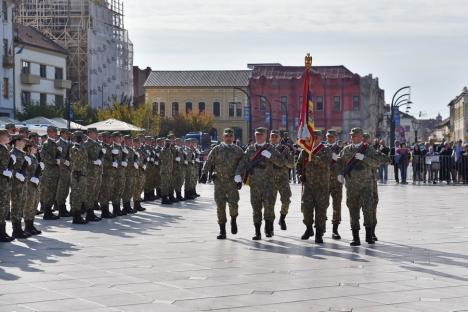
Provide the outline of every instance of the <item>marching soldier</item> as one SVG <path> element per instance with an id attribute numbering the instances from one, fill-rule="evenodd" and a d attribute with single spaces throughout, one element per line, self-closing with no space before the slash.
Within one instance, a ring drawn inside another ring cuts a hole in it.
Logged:
<path id="1" fill-rule="evenodd" d="M 12 185 L 11 192 L 11 221 L 13 229 L 12 236 L 17 239 L 21 239 L 29 237 L 31 234 L 23 231 L 21 222 L 23 215 L 24 198 L 25 193 L 26 171 L 27 167 L 31 164 L 31 159 L 26 154 L 24 150 L 27 142 L 23 136 L 19 135 L 14 135 L 12 141 L 13 148 L 11 152 L 11 155 L 14 160 Z"/>
<path id="2" fill-rule="evenodd" d="M 280 132 L 277 130 L 272 130 L 270 134 L 270 142 L 275 149 L 281 154 L 284 160 L 284 164 L 281 166 L 274 165 L 274 173 L 273 180 L 274 178 L 275 195 L 279 192 L 280 196 L 280 200 L 282 204 L 281 207 L 279 223 L 281 230 L 286 230 L 287 226 L 285 220 L 289 210 L 289 206 L 291 202 L 290 198 L 292 195 L 289 182 L 289 172 L 294 166 L 294 156 L 289 146 L 280 142 L 281 140 Z"/>
<path id="3" fill-rule="evenodd" d="M 86 221 L 91 222 L 97 222 L 101 221 L 101 218 L 96 216 L 94 213 L 95 202 L 98 201 L 100 185 L 98 185 L 99 178 L 102 174 L 102 160 L 100 159 L 100 155 L 102 151 L 102 148 L 98 141 L 97 142 L 98 133 L 96 128 L 88 128 L 88 139 L 83 143 L 83 147 L 87 154 L 86 183 L 86 202 L 85 206 L 86 212 Z"/>
<path id="4" fill-rule="evenodd" d="M 138 169 L 138 165 L 135 161 L 135 152 L 133 148 L 133 138 L 129 135 L 124 135 L 124 144 L 123 151 L 126 155 L 126 159 L 127 165 L 124 169 L 126 179 L 124 189 L 122 196 L 123 202 L 123 211 L 129 214 L 137 213 L 138 209 L 132 209 L 131 204 L 131 200 L 133 193 L 134 187 L 134 183 L 136 183 L 136 178 Z"/>
<path id="5" fill-rule="evenodd" d="M 0 198 L 0 242 L 10 242 L 15 239 L 6 233 L 6 223 L 5 219 L 6 215 L 10 210 L 11 187 L 13 174 L 13 167 L 14 163 L 13 158 L 11 158 L 8 144 L 10 143 L 10 135 L 8 131 L 1 129 L 0 132 Z"/>
<path id="6" fill-rule="evenodd" d="M 248 182 L 250 185 L 251 204 L 253 209 L 253 218 L 255 229 L 255 236 L 251 239 L 256 240 L 261 240 L 262 211 L 264 208 L 265 229 L 265 233 L 268 238 L 274 236 L 274 224 L 275 214 L 274 209 L 276 198 L 272 185 L 271 179 L 274 174 L 274 165 L 283 166 L 284 162 L 282 155 L 275 149 L 271 145 L 266 143 L 267 129 L 260 127 L 255 130 L 255 139 L 256 143 L 249 146 L 246 150 L 243 158 L 238 165 L 234 179 L 236 183 Z"/>
<path id="7" fill-rule="evenodd" d="M 38 151 L 38 147 L 34 141 L 30 140 L 25 149 L 30 160 L 30 164 L 27 168 L 25 178 L 26 176 L 24 195 L 25 199 L 24 200 L 23 213 L 25 224 L 25 232 L 35 236 L 43 233 L 34 226 L 34 221 L 39 201 L 39 186 L 41 173 L 44 165 L 37 159 Z M 30 138 L 38 137 L 37 133 L 31 133 Z"/>
<path id="8" fill-rule="evenodd" d="M 101 218 L 111 219 L 115 217 L 110 211 L 109 207 L 109 203 L 112 199 L 111 196 L 114 180 L 113 154 L 112 153 L 112 143 L 113 143 L 111 135 L 109 132 L 101 132 L 103 142 L 101 147 L 102 149 L 101 159 L 103 171 L 100 188 L 99 195 L 99 202 L 101 209 Z"/>
<path id="9" fill-rule="evenodd" d="M 300 153 L 297 164 L 297 170 L 299 178 L 303 185 L 301 208 L 304 217 L 303 222 L 306 226 L 306 230 L 301 239 L 306 240 L 314 235 L 313 228 L 315 214 L 315 228 L 316 226 L 315 242 L 320 244 L 323 243 L 323 236 L 326 231 L 327 210 L 329 203 L 329 187 L 330 165 L 332 158 L 332 152 L 326 145 L 322 143 L 323 135 L 321 130 L 315 130 L 314 135 L 314 144 L 311 155 L 303 149 Z"/>
<path id="10" fill-rule="evenodd" d="M 231 232 L 233 235 L 237 234 L 238 229 L 236 220 L 238 215 L 239 189 L 243 183 L 235 183 L 234 178 L 237 167 L 244 156 L 243 150 L 238 146 L 234 144 L 234 131 L 229 128 L 225 128 L 223 136 L 223 143 L 213 148 L 209 154 L 207 160 L 204 165 L 200 179 L 200 183 L 206 184 L 209 170 L 214 167 L 213 179 L 214 183 L 214 197 L 217 207 L 218 225 L 219 223 L 220 233 L 216 239 L 226 239 L 226 203 L 228 203 L 231 220 Z"/>
<path id="11" fill-rule="evenodd" d="M 170 197 L 171 192 L 173 192 L 172 187 L 173 162 L 173 154 L 171 146 L 171 142 L 169 138 L 165 140 L 165 145 L 160 154 L 160 159 L 161 165 L 160 164 L 161 187 L 161 202 L 163 205 L 172 204 Z"/>
<path id="12" fill-rule="evenodd" d="M 89 222 L 82 218 L 82 209 L 88 202 L 88 196 L 87 192 L 83 192 L 83 190 L 87 190 L 88 183 L 87 182 L 88 159 L 88 153 L 83 145 L 84 135 L 81 131 L 76 131 L 73 135 L 73 144 L 70 151 L 71 167 L 71 187 L 70 198 L 71 210 L 73 217 L 73 224 L 85 224 Z"/>
<path id="13" fill-rule="evenodd" d="M 353 236 L 353 240 L 350 245 L 353 246 L 360 246 L 360 240 L 359 233 L 360 229 L 360 210 L 362 209 L 364 217 L 364 226 L 366 230 L 366 242 L 370 244 L 374 244 L 372 229 L 374 225 L 374 220 L 372 204 L 373 202 L 373 171 L 375 167 L 379 165 L 379 158 L 374 148 L 369 148 L 368 144 L 363 142 L 363 130 L 360 128 L 353 128 L 350 132 L 352 143 L 343 148 L 338 158 L 337 164 L 340 170 L 340 174 L 338 178 L 341 183 L 345 182 L 347 193 L 347 204 L 350 214 L 351 228 Z"/>
<path id="14" fill-rule="evenodd" d="M 41 200 L 44 205 L 44 211 L 43 220 L 55 220 L 61 218 L 53 214 L 52 207 L 55 202 L 58 183 L 60 175 L 60 168 L 59 168 L 62 152 L 56 142 L 57 138 L 57 128 L 53 126 L 49 126 L 47 129 L 47 140 L 44 142 L 40 153 L 41 159 L 44 162 L 45 166 L 41 182 Z"/>
<path id="15" fill-rule="evenodd" d="M 61 149 L 61 153 L 59 169 L 59 179 L 57 187 L 56 202 L 60 217 L 71 217 L 72 215 L 67 211 L 66 206 L 66 200 L 68 196 L 69 192 L 71 176 L 70 165 L 70 159 L 69 154 L 71 146 L 70 142 L 69 133 L 68 129 L 60 129 L 60 136 L 57 142 L 58 147 Z"/>
<path id="16" fill-rule="evenodd" d="M 337 142 L 337 134 L 336 130 L 331 129 L 326 133 L 327 141 L 327 145 L 332 152 L 332 157 L 330 169 L 329 191 L 329 195 L 332 199 L 333 210 L 332 225 L 333 225 L 332 238 L 338 240 L 342 237 L 339 235 L 338 228 L 341 222 L 341 214 L 342 192 L 343 185 L 337 180 L 337 176 L 339 175 L 338 166 L 335 164 L 342 149 Z"/>

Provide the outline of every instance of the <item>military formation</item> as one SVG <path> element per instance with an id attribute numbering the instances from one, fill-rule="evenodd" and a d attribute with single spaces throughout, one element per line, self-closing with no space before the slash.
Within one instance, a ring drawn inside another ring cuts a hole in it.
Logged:
<path id="1" fill-rule="evenodd" d="M 30 133 L 27 128 L 16 129 L 14 124 L 8 124 L 0 132 L 0 242 L 8 242 L 40 234 L 34 223 L 35 215 L 42 215 L 43 220 L 56 220 L 62 218 L 72 218 L 73 224 L 86 224 L 90 222 L 98 222 L 105 218 L 109 219 L 146 210 L 141 205 L 142 201 L 150 201 L 161 200 L 162 205 L 170 205 L 178 201 L 193 200 L 199 196 L 196 189 L 202 162 L 196 139 L 180 140 L 172 132 L 165 138 L 140 135 L 135 137 L 117 132 L 99 132 L 94 128 L 89 128 L 86 132 L 61 129 L 51 126 L 47 128 L 47 135 L 41 137 L 36 133 Z M 10 237 L 6 230 L 6 220 L 11 220 L 13 232 Z M 101 212 L 99 216 L 95 214 L 96 210 Z M 66 205 L 68 197 L 70 209 Z M 181 193 L 184 185 L 184 197 Z"/>

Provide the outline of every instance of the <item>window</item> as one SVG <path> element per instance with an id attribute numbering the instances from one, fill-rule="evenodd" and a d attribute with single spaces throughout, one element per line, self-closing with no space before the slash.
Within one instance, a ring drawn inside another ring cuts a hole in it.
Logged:
<path id="1" fill-rule="evenodd" d="M 61 68 L 56 67 L 55 70 L 55 79 L 58 80 L 63 80 L 63 69 Z"/>
<path id="2" fill-rule="evenodd" d="M 40 105 L 47 105 L 47 94 L 45 93 L 40 93 Z"/>
<path id="3" fill-rule="evenodd" d="M 220 117 L 220 103 L 218 102 L 214 102 L 213 105 L 213 115 L 216 117 Z"/>
<path id="4" fill-rule="evenodd" d="M 28 105 L 32 104 L 31 103 L 31 92 L 25 91 L 23 91 L 21 95 L 21 102 L 23 106 Z"/>
<path id="5" fill-rule="evenodd" d="M 7 39 L 3 39 L 3 45 L 4 55 L 9 55 L 8 46 L 8 41 Z"/>
<path id="6" fill-rule="evenodd" d="M 8 78 L 3 78 L 3 87 L 2 94 L 3 92 L 3 97 L 7 99 L 9 98 L 9 82 Z"/>
<path id="7" fill-rule="evenodd" d="M 242 103 L 236 103 L 236 117 L 242 117 Z"/>
<path id="8" fill-rule="evenodd" d="M 6 0 L 3 0 L 2 3 L 2 7 L 3 17 L 4 21 L 7 21 L 8 19 L 8 5 Z"/>
<path id="9" fill-rule="evenodd" d="M 58 106 L 63 106 L 64 104 L 64 99 L 63 95 L 55 95 L 55 105 Z"/>
<path id="10" fill-rule="evenodd" d="M 334 96 L 334 104 L 333 108 L 334 112 L 340 112 L 341 110 L 341 101 L 340 96 Z"/>
<path id="11" fill-rule="evenodd" d="M 186 102 L 185 105 L 186 114 L 188 114 L 192 112 L 192 102 Z"/>
<path id="12" fill-rule="evenodd" d="M 353 110 L 358 111 L 360 110 L 360 97 L 358 96 L 353 96 Z"/>
<path id="13" fill-rule="evenodd" d="M 24 61 L 22 61 L 22 71 L 20 71 L 24 74 L 30 74 L 30 70 L 31 66 L 30 62 Z"/>
<path id="14" fill-rule="evenodd" d="M 165 117 L 165 104 L 164 102 L 160 102 L 159 107 L 159 109 L 160 117 Z"/>
<path id="15" fill-rule="evenodd" d="M 229 104 L 229 117 L 234 117 L 235 111 L 235 103 L 231 102 Z"/>
<path id="16" fill-rule="evenodd" d="M 152 106 L 153 114 L 157 114 L 158 110 L 158 102 L 153 102 Z"/>
<path id="17" fill-rule="evenodd" d="M 199 105 L 199 112 L 200 114 L 205 112 L 205 102 L 199 102 L 198 107 Z"/>
<path id="18" fill-rule="evenodd" d="M 46 72 L 47 68 L 46 65 L 42 65 L 41 63 L 40 68 L 40 77 L 42 78 L 46 78 L 47 74 L 46 76 Z"/>
<path id="19" fill-rule="evenodd" d="M 172 105 L 172 116 L 174 117 L 178 116 L 179 112 L 179 103 L 177 102 L 173 102 Z"/>
<path id="20" fill-rule="evenodd" d="M 288 110 L 288 97 L 286 96 L 281 96 L 280 100 L 281 110 L 283 112 L 287 112 Z"/>
<path id="21" fill-rule="evenodd" d="M 317 96 L 316 110 L 319 111 L 323 111 L 323 96 Z"/>
<path id="22" fill-rule="evenodd" d="M 259 107 L 261 111 L 265 111 L 266 109 L 266 98 L 264 96 L 260 96 L 260 102 L 259 106 L 261 107 Z"/>

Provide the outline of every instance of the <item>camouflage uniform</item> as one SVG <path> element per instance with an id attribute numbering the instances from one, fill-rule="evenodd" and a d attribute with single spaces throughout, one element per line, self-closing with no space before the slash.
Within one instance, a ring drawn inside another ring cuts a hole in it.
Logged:
<path id="1" fill-rule="evenodd" d="M 10 154 L 9 147 L 0 144 L 0 186 L 1 184 L 0 191 L 0 227 L 4 228 L 5 224 L 5 219 L 6 215 L 10 210 L 11 186 L 12 183 L 11 178 L 3 175 L 3 172 L 7 170 L 10 162 Z"/>
<path id="2" fill-rule="evenodd" d="M 102 165 L 96 165 L 95 163 L 99 158 L 100 153 L 102 148 L 98 142 L 89 138 L 84 144 L 83 147 L 87 154 L 87 165 L 86 171 L 87 177 L 86 192 L 87 194 L 85 208 L 86 206 L 86 211 L 93 211 L 95 202 L 99 201 L 99 194 L 100 186 L 98 183 L 102 174 Z"/>
<path id="3" fill-rule="evenodd" d="M 83 145 L 75 144 L 71 148 L 70 154 L 71 164 L 71 190 L 70 195 L 71 211 L 74 216 L 81 215 L 81 207 L 85 205 L 88 201 L 88 195 L 86 191 L 88 184 L 87 178 L 88 160 L 88 153 Z"/>
<path id="4" fill-rule="evenodd" d="M 101 148 L 105 151 L 102 160 L 102 167 L 103 171 L 99 194 L 99 202 L 101 207 L 108 207 L 109 203 L 112 199 L 111 197 L 113 186 L 115 175 L 114 177 L 114 172 L 115 168 L 112 167 L 113 158 L 112 151 L 112 146 L 109 144 L 103 143 Z"/>
<path id="5" fill-rule="evenodd" d="M 288 214 L 289 208 L 291 201 L 290 199 L 292 195 L 290 186 L 289 181 L 289 172 L 294 166 L 294 156 L 291 150 L 287 145 L 281 144 L 272 145 L 282 156 L 284 160 L 284 164 L 282 166 L 278 166 L 274 165 L 274 191 L 276 195 L 278 191 L 280 195 L 280 200 L 282 204 L 280 214 L 284 216 Z"/>
<path id="6" fill-rule="evenodd" d="M 61 153 L 59 169 L 59 179 L 57 187 L 56 198 L 56 203 L 63 214 L 63 210 L 65 207 L 67 198 L 69 193 L 70 185 L 71 173 L 70 168 L 69 149 L 71 148 L 70 143 L 66 141 L 62 138 L 59 138 L 57 142 L 57 146 L 61 149 Z"/>
<path id="7" fill-rule="evenodd" d="M 154 177 L 154 181 L 153 185 L 157 192 L 157 195 L 155 199 L 159 199 L 161 195 L 161 182 L 162 184 L 160 171 L 161 167 L 160 160 L 160 154 L 162 149 L 163 148 L 159 145 L 155 147 L 154 152 L 154 164 L 155 170 Z"/>
<path id="8" fill-rule="evenodd" d="M 162 150 L 160 154 L 160 158 L 161 166 L 160 164 L 161 187 L 161 193 L 163 197 L 169 197 L 172 191 L 173 191 L 172 187 L 173 171 L 173 158 L 174 160 L 172 148 L 169 146 L 165 146 Z"/>
<path id="9" fill-rule="evenodd" d="M 121 145 L 113 144 L 112 149 L 113 162 L 117 165 L 117 168 L 113 167 L 112 171 L 113 173 L 113 186 L 111 194 L 111 200 L 114 206 L 120 207 L 120 202 L 122 198 L 123 191 L 125 187 L 125 169 L 122 165 L 123 154 Z"/>
<path id="10" fill-rule="evenodd" d="M 175 145 L 173 150 L 175 155 L 174 159 L 173 168 L 174 166 L 173 173 L 174 189 L 177 195 L 177 199 L 182 199 L 181 196 L 182 187 L 184 183 L 185 177 L 185 170 L 186 166 L 188 162 L 185 155 L 183 150 L 182 147 L 176 146 Z"/>
<path id="11" fill-rule="evenodd" d="M 40 197 L 39 189 L 39 185 L 35 184 L 31 180 L 35 175 L 39 163 L 36 157 L 30 154 L 28 154 L 31 160 L 31 165 L 27 166 L 25 177 L 26 178 L 25 185 L 25 190 L 24 195 L 25 197 L 24 202 L 25 202 L 23 210 L 23 214 L 25 222 L 34 220 L 39 202 L 39 195 Z"/>
<path id="12" fill-rule="evenodd" d="M 136 149 L 135 154 L 136 155 L 138 159 L 137 163 L 139 167 L 137 173 L 136 184 L 135 182 L 134 187 L 133 200 L 138 199 L 136 200 L 141 201 L 141 194 L 144 190 L 145 181 L 146 175 L 145 175 L 147 159 L 146 151 L 143 145 Z"/>
<path id="13" fill-rule="evenodd" d="M 57 188 L 60 175 L 59 162 L 61 155 L 56 142 L 49 137 L 44 143 L 41 150 L 41 160 L 44 162 L 45 166 L 41 182 L 41 202 L 43 202 L 45 207 L 45 212 L 44 217 L 50 216 L 49 209 L 51 214 L 52 207 L 55 201 Z"/>
<path id="14" fill-rule="evenodd" d="M 195 156 L 196 156 L 194 152 L 190 146 L 185 146 L 184 151 L 184 152 L 186 156 L 187 165 L 185 167 L 185 171 L 184 192 L 184 196 L 186 200 L 188 199 L 192 199 L 196 198 L 194 196 L 190 194 L 190 190 L 195 189 L 196 183 L 194 179 L 194 175 L 193 173 L 195 169 L 194 168 L 196 165 Z M 188 139 L 187 138 L 186 142 L 190 142 L 192 140 Z"/>
<path id="15" fill-rule="evenodd" d="M 155 164 L 155 151 L 153 146 L 149 144 L 144 144 L 145 152 L 147 156 L 147 161 L 145 173 L 146 178 L 145 179 L 144 191 L 146 196 L 145 195 L 145 200 L 154 200 L 155 198 L 154 194 L 154 190 L 156 183 L 156 174 L 158 169 Z M 151 138 L 147 137 L 149 139 Z"/>
<path id="16" fill-rule="evenodd" d="M 23 209 L 25 202 L 25 192 L 26 188 L 25 185 L 27 176 L 26 175 L 27 163 L 25 159 L 27 155 L 22 151 L 14 147 L 10 153 L 16 157 L 16 162 L 13 167 L 13 173 L 11 193 L 11 220 L 12 224 L 17 222 L 21 222 L 23 215 Z M 23 175 L 25 179 L 23 182 L 14 176 L 18 173 Z"/>
<path id="17" fill-rule="evenodd" d="M 332 225 L 339 225 L 341 222 L 341 211 L 342 195 L 342 191 L 343 185 L 338 181 L 337 177 L 339 174 L 338 167 L 336 164 L 336 160 L 331 159 L 331 163 L 329 179 L 329 195 L 332 199 L 333 210 Z M 342 149 L 336 142 L 328 145 L 332 153 L 332 157 L 337 158 L 340 153 Z"/>
<path id="18" fill-rule="evenodd" d="M 130 204 L 131 199 L 133 194 L 134 186 L 136 182 L 136 177 L 138 169 L 139 168 L 135 168 L 135 152 L 132 147 L 125 146 L 123 149 L 124 153 L 126 150 L 126 160 L 127 164 L 124 168 L 125 177 L 126 177 L 124 190 L 122 196 L 124 207 L 128 213 L 132 210 Z"/>

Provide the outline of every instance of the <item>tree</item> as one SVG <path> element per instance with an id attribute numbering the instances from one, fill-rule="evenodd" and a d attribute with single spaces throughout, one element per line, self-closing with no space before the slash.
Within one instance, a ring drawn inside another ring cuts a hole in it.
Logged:
<path id="1" fill-rule="evenodd" d="M 97 111 L 91 107 L 88 103 L 79 103 L 77 102 L 72 105 L 73 116 L 73 120 L 78 123 L 86 125 L 94 123 L 98 121 Z"/>
<path id="2" fill-rule="evenodd" d="M 197 114 L 189 113 L 185 115 L 178 115 L 171 118 L 165 118 L 161 120 L 161 126 L 160 135 L 168 135 L 169 131 L 173 131 L 176 136 L 182 136 L 190 132 L 194 131 L 209 132 L 213 125 L 213 121 L 212 116 L 205 113 Z"/>
<path id="3" fill-rule="evenodd" d="M 65 106 L 61 105 L 51 105 L 35 103 L 31 103 L 23 105 L 23 111 L 15 113 L 18 120 L 26 120 L 37 117 L 42 116 L 47 118 L 66 117 L 66 111 Z"/>

